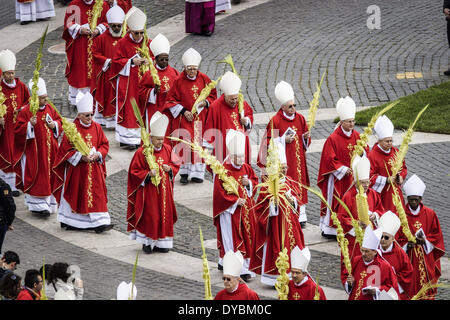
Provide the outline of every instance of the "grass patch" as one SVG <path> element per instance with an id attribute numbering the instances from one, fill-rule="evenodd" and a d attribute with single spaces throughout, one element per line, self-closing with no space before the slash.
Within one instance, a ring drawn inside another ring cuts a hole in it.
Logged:
<path id="1" fill-rule="evenodd" d="M 424 112 L 416 125 L 416 131 L 436 133 L 450 134 L 450 80 L 439 85 L 433 86 L 410 95 L 398 99 L 400 102 L 393 108 L 386 113 L 386 114 L 393 123 L 395 128 L 400 129 L 407 129 L 415 119 L 420 110 L 428 104 L 431 106 Z M 355 113 L 355 120 L 357 125 L 367 125 L 373 115 L 384 107 L 388 105 L 388 103 Z"/>

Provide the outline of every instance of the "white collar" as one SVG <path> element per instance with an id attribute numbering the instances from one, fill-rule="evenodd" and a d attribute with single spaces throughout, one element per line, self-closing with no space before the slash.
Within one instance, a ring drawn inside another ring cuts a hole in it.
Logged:
<path id="1" fill-rule="evenodd" d="M 348 137 L 350 137 L 352 133 L 353 130 L 347 131 L 343 129 L 342 124 L 340 127 L 343 133 Z"/>
<path id="2" fill-rule="evenodd" d="M 363 259 L 364 264 L 367 266 L 371 264 L 374 260 L 374 259 L 369 262 L 365 262 Z"/>
<path id="3" fill-rule="evenodd" d="M 377 144 L 378 148 L 385 153 L 388 154 L 390 153 L 391 149 L 390 149 L 387 151 L 382 148 L 379 144 Z"/>
<path id="4" fill-rule="evenodd" d="M 287 115 L 283 110 L 283 114 L 287 119 L 292 120 L 294 120 L 295 116 L 295 112 L 292 116 Z"/>
<path id="5" fill-rule="evenodd" d="M 234 290 L 229 293 L 234 293 L 236 290 L 237 292 L 237 290 L 239 287 L 239 282 L 238 284 Z"/>
<path id="6" fill-rule="evenodd" d="M 153 146 L 154 151 L 160 151 L 162 149 L 162 145 L 160 148 L 155 148 L 157 147 Z"/>
<path id="7" fill-rule="evenodd" d="M 165 68 L 161 68 L 156 62 L 155 65 L 158 70 L 163 70 L 167 69 L 167 67 Z"/>
<path id="8" fill-rule="evenodd" d="M 416 210 L 413 210 L 409 205 L 408 203 L 408 206 L 410 210 L 413 215 L 418 215 L 420 212 L 420 205 L 418 206 Z"/>
<path id="9" fill-rule="evenodd" d="M 191 80 L 196 80 L 197 76 L 197 75 L 194 77 L 193 78 L 191 77 L 187 74 L 186 73 L 187 78 Z"/>
<path id="10" fill-rule="evenodd" d="M 92 4 L 94 0 L 83 0 L 85 4 L 90 5 Z"/>
<path id="11" fill-rule="evenodd" d="M 130 32 L 129 36 L 132 41 L 136 43 L 140 43 L 144 40 L 143 39 L 142 37 L 139 41 L 134 40 L 131 33 Z"/>
<path id="12" fill-rule="evenodd" d="M 39 109 L 40 110 L 44 110 L 46 106 L 45 104 L 44 106 L 40 106 Z"/>
<path id="13" fill-rule="evenodd" d="M 298 284 L 297 285 L 294 281 L 294 285 L 298 287 L 302 286 L 302 285 L 308 281 L 308 276 L 305 276 L 303 280 Z"/>
<path id="14" fill-rule="evenodd" d="M 88 128 L 92 125 L 92 121 L 90 124 L 84 124 L 81 120 L 79 121 L 82 126 L 86 128 Z"/>
<path id="15" fill-rule="evenodd" d="M 5 83 L 8 87 L 13 88 L 17 87 L 16 86 L 16 82 L 14 78 L 13 80 L 13 83 L 12 84 L 8 84 L 5 80 L 6 79 L 3 79 L 4 85 Z"/>
<path id="16" fill-rule="evenodd" d="M 233 161 L 231 159 L 231 165 L 236 169 L 240 170 L 242 167 L 242 165 L 240 166 L 235 165 Z"/>
<path id="17" fill-rule="evenodd" d="M 390 246 L 385 250 L 383 249 L 381 245 L 380 244 L 380 249 L 383 253 L 387 253 L 392 251 L 394 243 L 392 242 Z"/>

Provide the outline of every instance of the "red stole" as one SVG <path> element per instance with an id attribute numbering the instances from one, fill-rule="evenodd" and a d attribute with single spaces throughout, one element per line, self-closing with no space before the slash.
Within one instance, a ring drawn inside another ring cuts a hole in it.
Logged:
<path id="1" fill-rule="evenodd" d="M 103 163 L 97 162 L 88 163 L 81 160 L 75 167 L 66 161 L 77 152 L 72 146 L 64 134 L 53 169 L 55 173 L 55 179 L 53 183 L 53 193 L 58 203 L 60 203 L 62 187 L 64 182 L 64 198 L 69 204 L 71 208 L 75 213 L 82 214 L 87 214 L 97 212 L 107 212 L 107 193 L 105 180 L 106 178 L 106 168 L 105 164 L 106 158 L 109 148 L 109 143 L 101 127 L 98 123 L 92 122 L 90 126 L 86 127 L 81 124 L 79 119 L 75 119 L 74 122 L 79 132 L 90 148 L 93 147 L 102 154 Z M 66 175 L 64 180 L 64 170 L 66 170 Z"/>
<path id="2" fill-rule="evenodd" d="M 7 113 L 4 117 L 5 121 L 4 127 L 0 126 L 0 169 L 6 173 L 14 172 L 14 129 L 17 118 L 17 113 L 22 106 L 27 103 L 30 96 L 28 89 L 24 83 L 19 80 L 19 78 L 15 78 L 16 86 L 12 88 L 5 84 L 2 78 L 0 81 L 1 89 L 6 98 L 4 103 L 7 109 Z"/>
<path id="3" fill-rule="evenodd" d="M 378 143 L 375 143 L 372 149 L 368 154 L 368 158 L 370 161 L 371 166 L 370 170 L 371 182 L 371 188 L 374 185 L 378 177 L 381 176 L 387 177 L 391 175 L 391 163 L 398 149 L 393 146 L 388 154 L 384 152 L 378 147 Z M 380 195 L 383 205 L 386 210 L 390 210 L 398 215 L 397 210 L 395 206 L 392 201 L 392 197 L 393 193 L 392 187 L 387 181 Z M 399 174 L 404 180 L 407 175 L 407 168 L 404 160 L 403 162 L 403 166 Z M 396 186 L 397 190 L 403 204 L 404 201 L 401 188 L 400 186 Z M 388 171 L 385 170 L 387 166 Z"/>
<path id="4" fill-rule="evenodd" d="M 113 37 L 109 29 L 94 39 L 93 48 L 94 74 L 95 78 L 92 84 L 91 91 L 97 103 L 98 111 L 101 114 L 105 117 L 112 117 L 115 113 L 115 106 L 113 106 L 111 102 L 115 96 L 115 93 L 111 84 L 108 80 L 112 76 L 110 71 L 111 69 L 111 62 L 105 73 L 102 69 L 107 59 L 112 59 L 118 42 L 122 37 Z"/>
<path id="5" fill-rule="evenodd" d="M 14 168 L 16 175 L 16 187 L 24 192 L 36 197 L 43 196 L 48 196 L 52 194 L 51 186 L 52 168 L 58 149 L 58 140 L 54 137 L 54 133 L 46 124 L 46 115 L 48 114 L 58 125 L 59 134 L 62 132 L 62 126 L 61 119 L 54 109 L 48 104 L 42 109 L 38 109 L 36 114 L 37 118 L 37 122 L 33 129 L 35 138 L 31 139 L 27 139 L 27 131 L 28 123 L 32 115 L 29 109 L 29 105 L 27 105 L 19 112 L 14 132 L 15 136 L 15 140 L 14 157 L 15 161 Z M 25 180 L 23 182 L 21 158 L 26 155 Z"/>
<path id="6" fill-rule="evenodd" d="M 314 282 L 309 275 L 307 281 L 299 286 L 295 285 L 294 281 L 292 280 L 289 281 L 289 289 L 288 300 L 313 300 L 317 289 L 319 292 L 319 300 L 327 300 L 323 289 Z"/>
<path id="7" fill-rule="evenodd" d="M 240 116 L 237 103 L 232 109 L 225 101 L 223 93 L 221 96 L 210 105 L 208 114 L 203 132 L 204 132 L 204 139 L 213 144 L 214 148 L 214 154 L 219 161 L 223 161 L 227 155 L 226 142 L 226 135 L 228 130 L 231 129 L 246 133 L 246 129 L 240 122 Z M 253 123 L 253 111 L 249 104 L 244 100 L 244 117 L 248 117 L 252 126 Z M 246 153 L 245 162 L 250 165 L 251 155 L 251 148 L 248 135 L 246 135 Z M 221 138 L 215 136 L 219 133 L 214 130 L 219 130 L 221 133 Z"/>
<path id="8" fill-rule="evenodd" d="M 159 239 L 169 237 L 173 237 L 173 226 L 177 220 L 177 214 L 173 196 L 173 179 L 179 170 L 179 166 L 174 163 L 171 158 L 171 152 L 172 148 L 165 143 L 159 151 L 154 150 L 154 155 L 159 166 L 159 173 L 162 179 L 157 188 L 151 182 L 145 183 L 145 180 L 150 171 L 148 164 L 143 153 L 143 148 L 141 147 L 136 151 L 131 161 L 128 173 L 128 187 L 127 191 L 128 199 L 127 219 L 128 225 L 127 231 L 131 231 L 135 229 L 152 239 Z M 172 179 L 162 168 L 163 163 L 169 165 L 172 169 Z M 142 186 L 143 181 L 146 186 Z"/>
<path id="9" fill-rule="evenodd" d="M 69 28 L 75 24 L 83 25 L 90 22 L 90 17 L 95 2 L 89 5 L 82 0 L 73 0 L 70 4 L 66 11 L 64 21 L 64 29 L 62 37 L 65 41 L 65 48 L 67 57 L 67 61 L 65 75 L 70 86 L 77 88 L 91 87 L 92 83 L 95 79 L 93 58 L 92 53 L 93 39 L 88 36 L 82 35 L 79 32 L 77 37 L 73 39 L 69 32 Z M 103 24 L 107 26 L 106 13 L 109 9 L 107 2 L 104 2 L 102 12 L 97 22 L 97 25 Z"/>
<path id="10" fill-rule="evenodd" d="M 255 222 L 254 201 L 252 197 L 248 197 L 245 187 L 239 184 L 239 197 L 246 200 L 245 206 L 237 206 L 231 218 L 234 250 L 240 250 L 245 258 L 251 258 L 252 250 L 252 241 L 254 241 L 254 226 Z M 220 257 L 223 257 L 225 253 L 222 243 L 222 234 L 219 216 L 227 209 L 235 204 L 238 199 L 236 195 L 227 193 L 223 187 L 223 183 L 216 175 L 214 180 L 213 203 L 213 215 L 214 223 L 217 229 L 217 243 Z M 228 171 L 228 175 L 233 177 L 239 182 L 244 175 L 247 175 L 248 179 L 252 181 L 253 189 L 253 193 L 256 189 L 258 179 L 250 165 L 244 163 L 239 170 L 235 168 L 230 164 L 226 163 L 223 165 Z"/>
<path id="11" fill-rule="evenodd" d="M 289 257 L 292 249 L 297 246 L 302 250 L 305 246 L 304 237 L 299 220 L 299 212 L 294 210 L 287 201 L 280 198 L 280 204 L 278 207 L 278 215 L 269 217 L 269 202 L 267 188 L 263 187 L 259 192 L 255 210 L 256 214 L 256 222 L 255 227 L 256 231 L 253 257 L 250 262 L 250 270 L 260 274 L 263 272 L 267 274 L 277 275 L 278 271 L 275 263 L 279 253 L 285 246 L 287 249 L 287 253 Z M 284 194 L 290 190 L 292 195 L 296 200 L 299 207 L 300 193 L 299 188 L 290 181 L 286 179 L 286 188 L 281 192 Z M 265 270 L 261 270 L 262 266 L 263 252 L 264 243 L 267 243 L 264 265 Z M 283 236 L 283 228 L 284 230 L 284 239 Z"/>
<path id="12" fill-rule="evenodd" d="M 342 166 L 350 167 L 351 153 L 360 136 L 361 135 L 354 129 L 349 137 L 343 132 L 341 126 L 338 126 L 330 136 L 326 140 L 322 150 L 318 178 L 318 185 L 322 192 L 322 193 L 326 199 L 327 197 L 328 176 L 334 171 L 338 169 Z M 350 175 L 346 175 L 340 180 L 335 179 L 333 194 L 341 198 L 344 194 L 351 186 L 353 182 L 353 177 Z M 339 203 L 334 199 L 330 204 L 334 212 L 336 211 Z M 321 203 L 321 216 L 325 216 L 327 209 L 324 203 Z M 366 152 L 368 152 L 368 148 L 366 148 Z"/>
<path id="13" fill-rule="evenodd" d="M 115 54 L 111 64 L 111 76 L 110 81 L 116 93 L 113 104 L 117 103 L 117 123 L 123 127 L 130 129 L 140 128 L 134 114 L 131 99 L 134 98 L 138 104 L 142 115 L 143 113 L 144 106 L 139 104 L 139 88 L 140 70 L 140 66 L 130 66 L 130 71 L 129 76 L 125 76 L 119 75 L 120 72 L 130 59 L 138 53 L 137 49 L 141 48 L 143 39 L 141 42 L 137 43 L 131 39 L 129 32 L 117 43 Z M 147 47 L 151 43 L 151 39 L 148 40 Z M 117 77 L 119 77 L 119 82 L 117 87 Z"/>
<path id="14" fill-rule="evenodd" d="M 413 235 L 421 228 L 425 234 L 426 239 L 433 244 L 434 248 L 429 254 L 425 254 L 424 245 L 416 245 L 412 250 L 408 249 L 407 254 L 413 266 L 413 280 L 409 292 L 409 296 L 412 297 L 420 290 L 422 286 L 430 281 L 436 283 L 441 275 L 441 268 L 440 259 L 445 253 L 444 241 L 442 232 L 438 218 L 434 210 L 425 206 L 421 202 L 419 215 L 415 215 L 411 212 L 408 204 L 405 205 L 405 211 L 407 215 L 410 230 Z M 402 247 L 408 242 L 401 229 L 397 234 L 397 240 Z M 433 298 L 437 291 L 436 289 L 428 291 L 429 298 Z"/>
<path id="15" fill-rule="evenodd" d="M 274 130 L 278 130 L 278 134 L 274 131 L 275 135 L 274 138 L 281 137 L 289 127 L 295 131 L 296 131 L 295 139 L 293 142 L 285 144 L 286 150 L 285 150 L 288 167 L 287 175 L 304 185 L 310 186 L 309 174 L 308 173 L 306 157 L 306 149 L 303 140 L 302 135 L 309 130 L 305 118 L 300 113 L 296 112 L 294 119 L 288 119 L 284 114 L 282 108 L 273 116 L 266 128 L 265 136 L 267 143 L 265 144 L 261 144 L 260 151 L 258 155 L 257 165 L 262 168 L 265 167 L 267 148 L 271 138 L 272 123 Z M 308 203 L 307 192 L 306 188 L 302 188 L 300 203 L 302 205 Z M 308 140 L 308 146 L 311 142 L 311 139 Z"/>
<path id="16" fill-rule="evenodd" d="M 243 283 L 239 283 L 238 287 L 235 292 L 230 293 L 224 289 L 218 292 L 214 299 L 215 300 L 260 300 L 258 295 L 245 284 Z"/>

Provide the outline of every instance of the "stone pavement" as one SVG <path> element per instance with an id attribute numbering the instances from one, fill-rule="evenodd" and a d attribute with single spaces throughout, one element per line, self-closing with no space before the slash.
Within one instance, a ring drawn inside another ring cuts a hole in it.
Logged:
<path id="1" fill-rule="evenodd" d="M 445 43 L 445 32 L 441 14 L 441 1 L 379 1 L 382 21 L 380 30 L 369 30 L 366 25 L 368 1 L 329 1 L 326 5 L 316 1 L 257 0 L 257 6 L 235 13 L 241 6 L 250 5 L 248 0 L 236 6 L 227 15 L 218 15 L 215 34 L 210 38 L 178 34 L 171 51 L 171 64 L 180 70 L 182 53 L 192 45 L 203 55 L 201 70 L 215 80 L 226 67 L 215 63 L 231 52 L 237 69 L 243 77 L 243 89 L 245 97 L 261 117 L 253 131 L 265 128 L 269 115 L 262 113 L 275 111 L 277 107 L 273 94 L 274 85 L 282 79 L 293 83 L 300 109 L 306 109 L 322 73 L 327 70 L 320 107 L 325 115 L 317 121 L 312 133 L 314 148 L 307 153 L 310 181 L 315 185 L 320 157 L 320 146 L 333 129 L 333 108 L 338 98 L 350 94 L 359 106 L 376 105 L 448 80 L 441 73 L 448 68 L 449 50 Z M 113 299 L 118 283 L 123 280 L 129 281 L 136 252 L 140 252 L 140 246 L 126 237 L 126 182 L 128 165 L 133 153 L 118 148 L 113 132 L 106 130 L 110 145 L 110 158 L 107 162 L 109 201 L 109 210 L 116 229 L 106 234 L 98 235 L 88 232 L 65 232 L 60 229 L 55 216 L 44 221 L 31 215 L 23 206 L 23 195 L 16 200 L 19 208 L 15 231 L 8 233 L 4 247 L 19 252 L 22 258 L 21 275 L 29 268 L 39 266 L 44 255 L 49 264 L 61 260 L 80 265 L 86 288 L 85 299 Z M 198 226 L 202 227 L 210 265 L 214 294 L 222 287 L 221 274 L 217 269 L 216 231 L 212 222 L 211 175 L 202 186 L 182 186 L 177 182 L 175 186 L 175 198 L 177 202 L 178 220 L 175 226 L 174 249 L 168 254 L 140 255 L 137 277 L 139 299 L 202 299 L 203 293 Z M 446 247 L 450 245 L 449 230 L 448 203 L 445 192 L 450 186 L 448 171 L 450 144 L 448 137 L 415 134 L 406 159 L 409 175 L 418 174 L 428 186 L 423 201 L 437 212 L 443 229 Z M 304 231 L 307 242 L 312 251 L 311 273 L 313 277 L 320 275 L 320 283 L 330 299 L 346 299 L 339 281 L 338 249 L 335 243 L 321 238 L 318 231 L 319 215 L 319 200 L 314 196 L 309 194 L 308 225 Z M 66 116 L 73 117 L 74 113 L 67 104 L 67 84 L 64 77 L 64 55 L 45 54 L 41 73 L 45 76 L 50 97 Z M 145 9 L 150 16 L 151 26 L 180 28 L 185 3 L 181 1 L 134 0 L 133 4 Z M 27 81 L 32 75 L 39 40 L 17 52 L 19 76 Z M 260 284 L 257 278 L 249 283 L 263 298 L 275 298 L 277 292 Z M 48 35 L 44 50 L 61 43 L 62 28 L 58 27 Z M 425 78 L 397 80 L 396 73 L 407 71 L 421 72 Z M 449 253 L 442 259 L 443 281 L 450 282 Z M 450 299 L 450 290 L 440 290 L 438 299 Z M 421 21 L 413 26 L 408 25 L 408 21 Z M 192 199 L 193 190 L 199 198 Z M 402 141 L 396 138 L 396 145 Z"/>

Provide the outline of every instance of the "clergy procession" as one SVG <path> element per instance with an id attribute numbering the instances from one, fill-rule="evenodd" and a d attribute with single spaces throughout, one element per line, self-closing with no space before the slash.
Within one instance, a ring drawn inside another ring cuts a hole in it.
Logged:
<path id="1" fill-rule="evenodd" d="M 256 282 L 276 292 L 279 300 L 328 300 L 318 276 L 308 271 L 315 265 L 320 268 L 320 263 L 312 258 L 305 232 L 310 227 L 311 199 L 321 200 L 319 238 L 337 244 L 339 269 L 334 271 L 348 300 L 433 300 L 437 296 L 441 271 L 441 257 L 445 255 L 444 239 L 437 213 L 427 205 L 426 178 L 419 173 L 408 170 L 406 156 L 413 129 L 406 131 L 402 141 L 394 141 L 394 123 L 383 113 L 397 106 L 393 102 L 374 116 L 364 131 L 358 132 L 355 127 L 356 103 L 351 96 L 335 97 L 338 119 L 333 131 L 324 142 L 320 158 L 317 180 L 309 174 L 307 154 L 315 134 L 315 121 L 321 101 L 321 80 L 309 104 L 307 117 L 302 114 L 293 84 L 287 79 L 268 85 L 266 90 L 276 104 L 256 147 L 250 139 L 255 130 L 255 113 L 242 80 L 248 75 L 238 73 L 231 55 L 223 51 L 223 60 L 217 61 L 224 70 L 217 79 L 203 72 L 202 62 L 209 54 L 191 46 L 180 56 L 172 55 L 169 38 L 160 33 L 151 39 L 148 34 L 152 13 L 133 5 L 131 1 L 73 0 L 66 11 L 61 39 L 65 45 L 66 66 L 63 72 L 69 88 L 66 98 L 77 114 L 73 120 L 63 116 L 47 90 L 48 75 L 40 70 L 42 56 L 49 54 L 41 49 L 36 55 L 33 79 L 18 79 L 16 55 L 8 48 L 0 52 L 1 85 L 0 98 L 0 180 L 4 196 L 19 198 L 22 194 L 29 213 L 45 220 L 56 221 L 62 231 L 72 231 L 75 237 L 93 231 L 98 239 L 114 231 L 109 209 L 113 197 L 107 187 L 107 166 L 113 145 L 130 154 L 131 161 L 127 164 L 127 188 L 122 190 L 127 202 L 122 218 L 127 227 L 128 237 L 140 245 L 139 259 L 157 260 L 176 249 L 175 226 L 180 218 L 176 204 L 176 196 L 190 186 L 201 186 L 212 176 L 212 188 L 209 192 L 212 209 L 210 223 L 215 229 L 218 260 L 210 267 L 203 247 L 203 277 L 205 281 L 205 299 L 226 300 L 260 300 L 260 295 L 250 287 Z M 136 299 L 145 287 L 132 283 L 118 287 L 117 299 Z M 212 296 L 210 272 L 215 267 L 222 273 L 223 290 Z M 35 299 L 45 299 L 47 288 L 35 291 Z M 170 65 L 174 60 L 181 61 L 183 68 L 178 70 Z M 228 11 L 230 1 L 217 1 Z M 0 241 L 12 224 L 7 221 Z M 375 135 L 377 142 L 369 144 L 369 135 Z M 2 201 L 0 212 L 8 210 Z M 7 266 L 2 250 L 3 269 Z M 109 132 L 113 133 L 114 139 L 107 138 Z M 40 41 L 45 42 L 45 31 Z"/>

